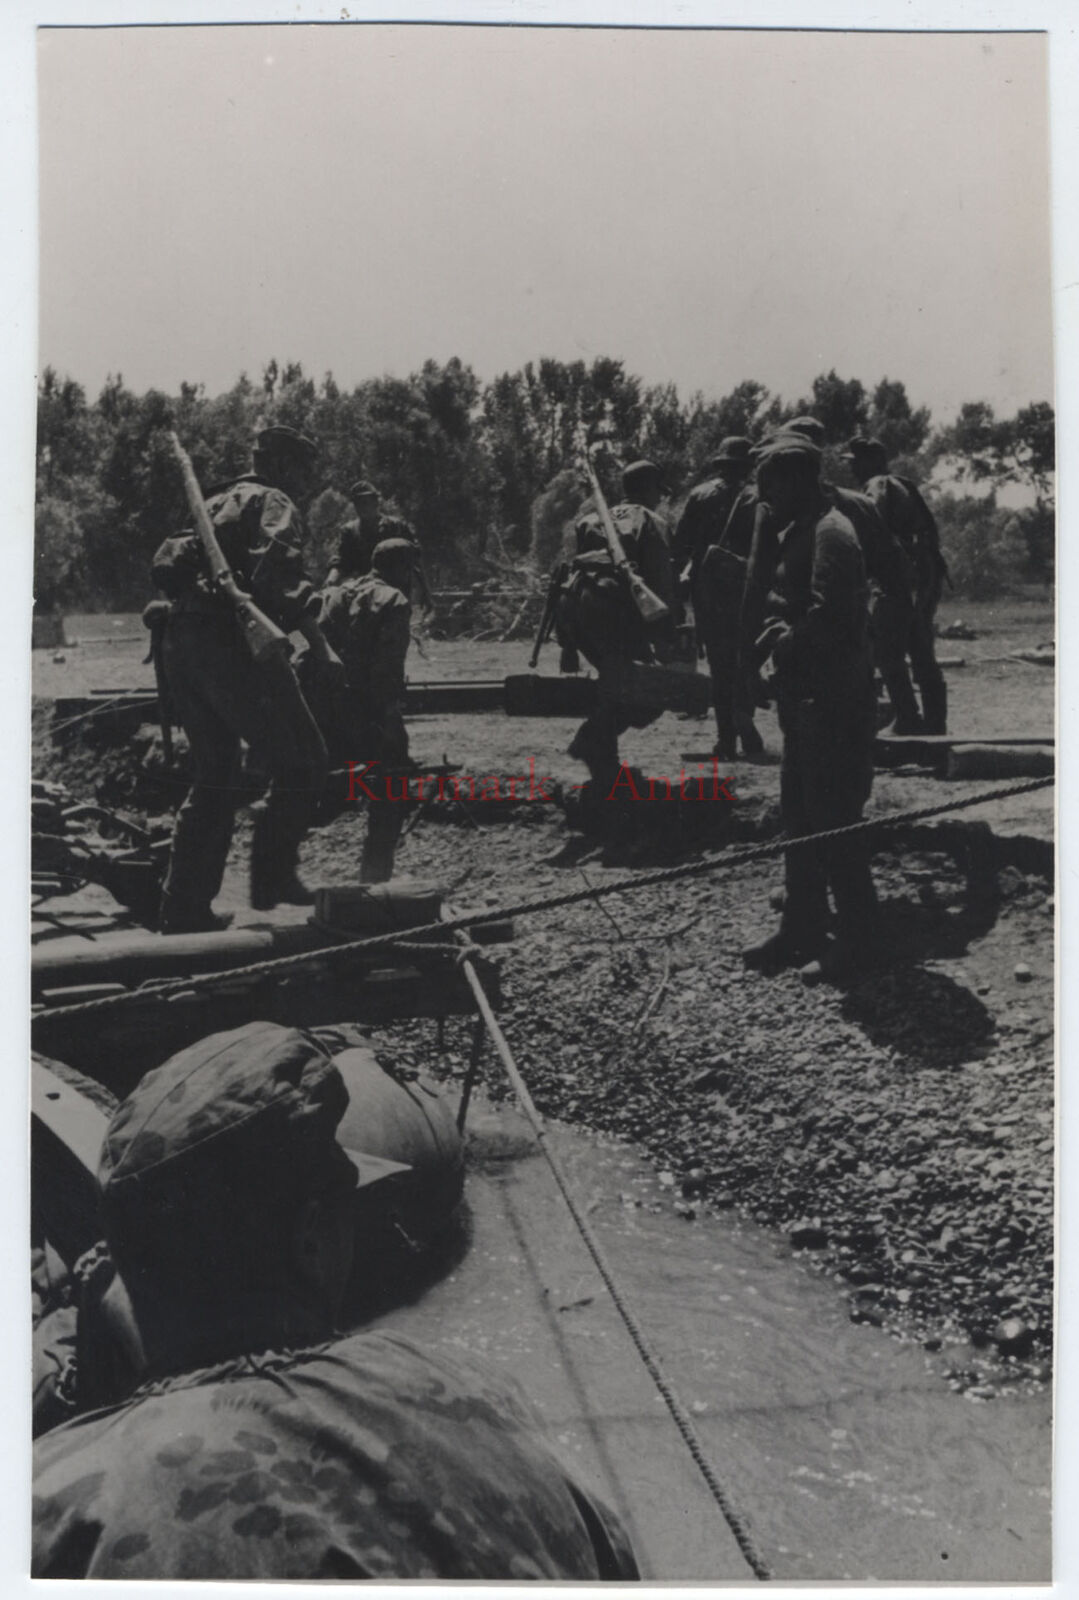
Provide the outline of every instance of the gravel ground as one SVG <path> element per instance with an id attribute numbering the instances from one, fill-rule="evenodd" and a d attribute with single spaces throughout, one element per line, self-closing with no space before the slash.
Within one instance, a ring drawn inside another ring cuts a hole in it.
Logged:
<path id="1" fill-rule="evenodd" d="M 983 808 L 887 841 L 873 864 L 885 911 L 882 962 L 853 988 L 806 988 L 795 973 L 769 979 L 743 971 L 739 950 L 774 925 L 769 897 L 782 879 L 779 860 L 517 922 L 517 941 L 500 956 L 506 1033 L 540 1107 L 547 1114 L 638 1141 L 656 1165 L 665 1202 L 692 1224 L 703 1208 L 736 1209 L 783 1232 L 811 1270 L 837 1274 L 849 1289 L 851 1318 L 963 1352 L 949 1370 L 952 1386 L 986 1397 L 1047 1378 L 1052 1336 L 1054 1120 L 1052 790 L 1021 806 Z M 404 841 L 399 870 L 452 886 L 457 904 L 509 903 L 604 880 L 611 868 L 695 855 L 729 837 L 767 836 L 775 826 L 776 766 L 736 767 L 736 805 L 703 807 L 680 829 L 687 807 L 635 807 L 633 836 L 603 853 L 567 827 L 556 804 L 436 809 Z M 1052 673 L 987 659 L 1051 635 L 1045 614 L 1033 610 L 975 642 L 941 647 L 981 657 L 950 679 L 963 730 L 981 734 L 1052 727 Z M 521 771 L 528 751 L 542 751 L 556 779 L 580 778 L 562 755 L 571 725 L 488 717 L 421 720 L 412 731 L 415 752 L 433 757 L 444 748 L 470 772 Z M 37 716 L 36 769 L 83 792 L 109 768 L 121 788 L 132 757 L 76 746 L 62 764 L 47 750 L 45 703 Z M 352 812 L 310 838 L 303 870 L 312 883 L 353 877 L 364 822 Z M 680 752 L 707 744 L 707 725 L 666 717 L 636 740 L 631 755 L 652 772 L 677 770 Z M 890 774 L 879 776 L 871 808 L 893 811 L 979 789 Z M 386 1046 L 430 1059 L 430 1024 L 401 1024 L 385 1033 Z M 245 826 L 240 827 L 221 905 L 243 906 Z M 442 1071 L 463 1072 L 470 1024 L 449 1022 Z M 497 1064 L 485 1068 L 492 1094 L 504 1092 Z M 971 606 L 961 614 L 985 627 Z"/>
<path id="2" fill-rule="evenodd" d="M 669 1203 L 691 1223 L 703 1206 L 739 1210 L 783 1232 L 815 1269 L 837 1273 L 849 1286 L 851 1316 L 936 1344 L 967 1337 L 972 1354 L 951 1376 L 955 1387 L 985 1390 L 1045 1376 L 1052 1335 L 1053 1163 L 1052 900 L 1045 878 L 1007 866 L 998 871 L 999 899 L 968 875 L 958 828 L 944 849 L 921 843 L 876 858 L 890 953 L 877 971 L 849 989 L 806 988 L 795 973 L 768 979 L 742 969 L 739 947 L 768 929 L 778 868 L 758 867 L 684 882 L 638 897 L 618 896 L 533 920 L 501 961 L 506 1034 L 538 1104 L 546 1114 L 638 1141 L 656 1163 Z M 471 856 L 476 870 L 457 898 L 479 902 L 492 882 L 499 901 L 567 888 L 567 871 L 535 862 L 546 828 L 485 828 L 481 839 L 433 824 L 411 850 L 411 868 L 447 882 Z M 464 1071 L 468 1025 L 448 1024 L 446 1072 Z M 402 1024 L 385 1042 L 426 1055 L 429 1029 Z M 492 1094 L 504 1092 L 499 1067 L 486 1068 Z"/>

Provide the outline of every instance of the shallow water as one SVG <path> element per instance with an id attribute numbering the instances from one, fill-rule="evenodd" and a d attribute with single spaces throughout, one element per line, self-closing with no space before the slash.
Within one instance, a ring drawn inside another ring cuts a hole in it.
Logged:
<path id="1" fill-rule="evenodd" d="M 633 1306 L 700 1433 L 716 1471 L 776 1577 L 788 1579 L 926 1581 L 1048 1581 L 1051 1406 L 1049 1394 L 985 1402 L 954 1394 L 941 1377 L 946 1359 L 849 1321 L 846 1299 L 833 1283 L 813 1276 L 766 1233 L 724 1216 L 687 1221 L 673 1212 L 654 1172 L 627 1147 L 552 1127 L 551 1140 Z M 750 1575 L 616 1313 L 527 1129 L 514 1114 L 481 1107 L 473 1118 L 469 1196 L 474 1239 L 463 1263 L 415 1305 L 391 1314 L 388 1324 L 428 1342 L 475 1355 L 515 1375 L 538 1406 L 561 1446 L 598 1484 L 630 1524 L 647 1575 L 659 1579 L 743 1581 Z"/>

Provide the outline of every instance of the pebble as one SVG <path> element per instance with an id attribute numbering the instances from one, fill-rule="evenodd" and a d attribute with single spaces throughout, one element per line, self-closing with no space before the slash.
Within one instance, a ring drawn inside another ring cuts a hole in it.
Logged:
<path id="1" fill-rule="evenodd" d="M 794 1249 L 818 1250 L 825 1248 L 828 1242 L 827 1231 L 821 1226 L 820 1219 L 797 1221 L 788 1230 L 788 1239 Z"/>
<path id="2" fill-rule="evenodd" d="M 721 1072 L 717 1066 L 709 1066 L 696 1073 L 690 1081 L 690 1087 L 696 1091 L 703 1091 L 720 1086 Z"/>
<path id="3" fill-rule="evenodd" d="M 1032 981 L 1033 975 L 1031 968 L 1025 963 L 1016 963 L 1013 971 L 1013 975 L 1016 981 L 1024 983 Z"/>
<path id="4" fill-rule="evenodd" d="M 1029 1349 L 1033 1341 L 1033 1331 L 1021 1318 L 1004 1318 L 993 1330 L 993 1340 L 1002 1354 L 1011 1354 L 1022 1355 Z"/>

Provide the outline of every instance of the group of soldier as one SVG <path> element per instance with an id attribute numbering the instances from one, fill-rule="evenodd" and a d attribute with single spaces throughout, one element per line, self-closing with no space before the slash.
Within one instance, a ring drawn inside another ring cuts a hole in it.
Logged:
<path id="1" fill-rule="evenodd" d="M 208 492 L 205 510 L 237 583 L 277 628 L 301 635 L 306 647 L 296 663 L 280 652 L 254 660 L 228 600 L 214 585 L 197 534 L 189 531 L 165 540 L 154 559 L 153 576 L 169 603 L 156 611 L 153 646 L 171 710 L 189 739 L 192 785 L 178 812 L 160 912 L 160 930 L 168 934 L 208 931 L 222 925 L 211 904 L 220 890 L 242 788 L 241 743 L 246 743 L 269 791 L 256 810 L 252 844 L 250 896 L 254 909 L 312 902 L 313 895 L 296 874 L 300 844 L 317 815 L 333 765 L 361 755 L 389 766 L 409 757 L 402 712 L 413 592 L 430 603 L 416 536 L 406 521 L 381 513 L 379 491 L 366 479 L 351 486 L 356 518 L 345 525 L 321 594 L 305 573 L 303 504 L 311 492 L 317 452 L 314 442 L 293 428 L 277 425 L 259 432 L 251 473 Z M 371 883 L 391 876 L 401 808 L 373 804 L 359 875 Z"/>
<path id="2" fill-rule="evenodd" d="M 618 734 L 653 721 L 663 707 L 659 697 L 634 699 L 632 664 L 676 664 L 686 602 L 691 606 L 696 643 L 710 667 L 717 736 L 714 754 L 724 763 L 761 754 L 763 741 L 754 719 L 757 706 L 775 700 L 783 741 L 781 805 L 785 833 L 792 839 L 831 832 L 858 821 L 871 789 L 873 740 L 878 729 L 874 668 L 889 696 L 894 734 L 946 732 L 946 687 L 933 647 L 933 621 L 946 571 L 936 522 L 915 483 L 891 471 L 881 441 L 856 436 L 842 454 L 860 488 L 832 485 L 821 476 L 825 429 L 815 417 L 795 417 L 756 445 L 743 435 L 725 438 L 687 499 L 671 537 L 658 511 L 663 485 L 652 462 L 635 461 L 623 472 L 623 499 L 609 511 L 629 563 L 663 606 L 659 623 L 646 624 L 620 574 L 594 504 L 587 502 L 575 525 L 576 556 L 558 576 L 554 624 L 568 666 L 582 653 L 598 671 L 598 700 L 570 748 L 588 766 L 592 798 L 610 796 L 619 767 Z M 767 972 L 798 964 L 808 981 L 850 973 L 874 951 L 875 898 L 864 839 L 849 834 L 788 849 L 782 921 L 775 935 L 743 952 L 746 964 Z M 835 902 L 835 937 L 828 904 L 829 887 Z"/>
<path id="3" fill-rule="evenodd" d="M 141 1579 L 635 1579 L 638 1566 L 621 1523 L 547 1444 L 529 1407 L 498 1379 L 381 1333 L 338 1333 L 355 1254 L 358 1190 L 387 1179 L 387 1166 L 341 1134 L 350 1098 L 332 1043 L 318 1033 L 258 1021 L 195 1043 L 146 1075 L 110 1118 L 97 1174 L 104 1241 L 76 1266 L 75 1391 L 67 1391 L 46 1357 L 34 1475 L 34 1576 Z M 877 715 L 874 664 L 885 681 L 899 731 L 944 729 L 944 685 L 932 651 L 932 617 L 944 572 L 934 523 L 915 486 L 890 471 L 877 441 L 853 439 L 846 453 L 862 493 L 824 482 L 819 423 L 797 418 L 760 443 L 726 438 L 669 537 L 657 467 L 639 460 L 623 470 L 623 499 L 610 508 L 597 487 L 575 520 L 576 552 L 559 574 L 553 618 L 568 669 L 583 654 L 597 670 L 596 706 L 572 742 L 598 799 L 618 767 L 619 734 L 660 714 L 635 696 L 632 668 L 684 659 L 686 602 L 712 675 L 719 757 L 760 754 L 756 707 L 774 699 L 783 738 L 781 800 L 788 847 L 782 921 L 769 940 L 743 953 L 754 968 L 848 969 L 872 945 L 875 896 L 864 839 L 831 833 L 858 819 L 869 793 Z M 362 480 L 321 595 L 304 572 L 302 504 L 311 488 L 316 447 L 298 431 L 276 426 L 259 433 L 252 473 L 208 493 L 205 510 L 236 582 L 279 629 L 301 635 L 306 648 L 298 664 L 279 651 L 257 662 L 192 533 L 165 540 L 153 569 L 168 602 L 153 613 L 154 655 L 190 745 L 193 784 L 178 814 L 160 921 L 167 934 L 211 929 L 242 784 L 238 763 L 245 742 L 270 786 L 253 828 L 251 899 L 256 908 L 311 899 L 296 870 L 299 847 L 335 760 L 408 761 L 403 705 L 412 593 L 423 576 L 411 528 L 380 513 L 378 491 Z M 360 871 L 368 882 L 391 874 L 401 808 L 373 806 Z M 42 1250 L 34 1286 L 43 1306 L 65 1307 Z M 654 602 L 646 619 L 633 602 L 642 584 Z"/>
<path id="4" fill-rule="evenodd" d="M 620 769 L 619 736 L 658 717 L 663 697 L 639 693 L 639 664 L 679 665 L 694 648 L 709 661 L 717 736 L 714 754 L 725 763 L 762 753 L 756 708 L 774 700 L 783 738 L 781 809 L 788 836 L 826 833 L 858 820 L 869 793 L 877 718 L 874 669 L 884 682 L 897 735 L 946 731 L 946 685 L 933 648 L 933 620 L 945 572 L 936 522 L 914 482 L 891 471 L 881 442 L 856 436 L 843 453 L 859 489 L 831 484 L 822 476 L 823 428 L 814 417 L 795 417 L 755 445 L 746 437 L 725 438 L 685 502 L 673 534 L 661 512 L 663 478 L 652 462 L 636 460 L 622 470 L 622 499 L 608 507 L 598 481 L 574 520 L 575 553 L 555 574 L 552 620 L 569 671 L 584 657 L 598 673 L 595 704 L 568 749 L 590 772 L 585 794 L 597 805 L 610 795 Z M 361 759 L 389 769 L 409 762 L 403 707 L 413 591 L 430 604 L 416 537 L 407 522 L 381 512 L 379 492 L 365 479 L 351 486 L 356 518 L 344 527 L 321 594 L 305 575 L 302 505 L 312 488 L 317 446 L 295 429 L 276 425 L 258 434 L 252 472 L 208 493 L 205 508 L 237 583 L 282 630 L 300 634 L 306 647 L 296 664 L 283 654 L 255 662 L 228 601 L 212 581 L 196 534 L 167 538 L 155 557 L 154 576 L 169 601 L 155 631 L 155 650 L 174 713 L 188 735 L 193 784 L 178 812 L 159 923 L 165 933 L 211 930 L 239 799 L 241 745 L 247 743 L 269 791 L 256 810 L 251 857 L 251 904 L 259 910 L 313 899 L 296 873 L 300 844 L 324 797 L 328 774 Z M 765 971 L 793 963 L 841 969 L 872 949 L 873 893 L 865 848 L 850 836 L 787 851 L 785 903 L 779 932 L 745 959 Z M 389 878 L 403 818 L 401 805 L 372 801 L 359 873 L 363 882 Z M 827 888 L 834 896 L 837 939 L 831 939 Z M 654 602 L 643 615 L 635 584 Z"/>

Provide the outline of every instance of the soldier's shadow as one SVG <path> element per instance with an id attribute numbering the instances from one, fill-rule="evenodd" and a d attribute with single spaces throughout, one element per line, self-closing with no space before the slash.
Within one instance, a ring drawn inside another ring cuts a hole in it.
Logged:
<path id="1" fill-rule="evenodd" d="M 875 1045 L 895 1051 L 913 1067 L 950 1068 L 984 1057 L 990 1049 L 995 1026 L 994 1019 L 981 1000 L 946 974 L 911 963 L 871 974 L 848 988 L 841 1001 L 841 1014 L 856 1024 Z"/>
<path id="2" fill-rule="evenodd" d="M 961 824 L 889 836 L 886 847 L 874 857 L 874 870 L 881 887 L 880 914 L 880 943 L 890 965 L 912 965 L 928 959 L 957 959 L 964 955 L 973 941 L 986 936 L 999 918 L 1002 896 L 992 834 L 987 826 Z"/>
<path id="3" fill-rule="evenodd" d="M 840 1007 L 844 1016 L 856 1023 L 875 1044 L 895 1050 L 914 1066 L 952 1067 L 987 1054 L 995 1027 L 993 1016 L 977 996 L 946 973 L 925 967 L 926 961 L 959 959 L 997 923 L 1002 899 L 990 831 L 962 825 L 933 832 L 928 841 L 919 835 L 889 841 L 889 850 L 876 864 L 886 890 L 881 899 L 878 958 L 871 971 L 847 989 Z M 917 849 L 928 847 L 933 857 L 948 856 L 962 887 L 940 896 L 941 876 L 931 865 L 916 869 Z M 897 876 L 904 888 L 901 894 L 886 893 Z"/>

